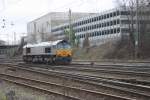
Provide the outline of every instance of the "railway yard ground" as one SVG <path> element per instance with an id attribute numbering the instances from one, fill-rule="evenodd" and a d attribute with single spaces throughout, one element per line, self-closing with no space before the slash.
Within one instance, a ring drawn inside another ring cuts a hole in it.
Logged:
<path id="1" fill-rule="evenodd" d="M 102 61 L 86 61 L 78 60 L 74 61 L 69 65 L 57 65 L 39 64 L 25 63 L 21 60 L 16 58 L 17 59 L 0 59 L 1 63 L 0 64 L 0 100 L 150 100 L 150 61 L 118 61 L 113 61 L 108 60 Z"/>

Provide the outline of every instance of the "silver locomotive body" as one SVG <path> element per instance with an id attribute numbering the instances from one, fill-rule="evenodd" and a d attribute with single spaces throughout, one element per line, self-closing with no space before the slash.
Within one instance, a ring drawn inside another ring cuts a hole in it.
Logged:
<path id="1" fill-rule="evenodd" d="M 36 44 L 28 44 L 23 47 L 23 60 L 26 62 L 31 62 L 36 63 L 34 62 L 49 63 L 70 63 L 72 59 L 72 50 L 70 44 L 69 45 L 68 41 L 64 40 L 58 40 L 56 41 L 52 41 L 44 42 Z"/>

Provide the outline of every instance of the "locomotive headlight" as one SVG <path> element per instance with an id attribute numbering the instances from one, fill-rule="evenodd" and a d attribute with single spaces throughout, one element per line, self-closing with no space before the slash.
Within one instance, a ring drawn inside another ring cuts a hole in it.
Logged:
<path id="1" fill-rule="evenodd" d="M 72 56 L 72 51 L 70 50 L 68 50 L 68 56 Z"/>

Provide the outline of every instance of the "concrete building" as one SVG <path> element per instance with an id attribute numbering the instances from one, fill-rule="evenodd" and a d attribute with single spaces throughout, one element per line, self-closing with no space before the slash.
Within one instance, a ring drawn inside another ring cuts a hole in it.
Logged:
<path id="1" fill-rule="evenodd" d="M 75 33 L 76 38 L 78 38 L 80 42 L 80 45 L 81 47 L 86 36 L 86 34 L 88 34 L 91 47 L 92 46 L 99 45 L 107 42 L 108 41 L 116 41 L 122 38 L 123 37 L 128 37 L 129 35 L 129 23 L 131 23 L 131 20 L 129 20 L 130 16 L 130 15 L 129 11 L 120 8 L 117 8 L 95 14 L 82 14 L 78 13 L 80 17 L 74 17 L 72 14 L 72 24 L 73 30 Z M 36 22 L 37 24 L 36 28 L 35 28 L 33 23 L 32 28 L 32 32 L 28 26 L 28 31 L 29 35 L 31 33 L 37 32 L 36 34 L 39 32 L 47 33 L 52 34 L 55 38 L 60 39 L 65 38 L 64 30 L 69 29 L 69 27 L 68 14 L 63 13 L 65 17 L 65 18 L 63 17 L 62 19 L 59 17 L 56 18 L 56 16 L 48 19 L 47 17 L 42 17 L 28 24 L 29 27 L 31 24 L 32 23 Z M 140 22 L 149 22 L 149 16 L 142 16 L 142 18 Z M 45 27 L 44 24 L 45 22 L 50 20 L 51 26 L 49 27 L 45 25 Z M 135 22 L 136 18 L 135 16 L 134 16 L 133 21 L 133 25 L 135 31 L 136 28 Z M 144 9 L 144 11 L 148 11 L 149 13 L 149 8 L 148 10 Z M 56 21 L 57 23 L 52 23 Z M 150 27 L 150 22 L 149 25 L 148 27 Z M 46 15 L 48 16 L 52 15 L 50 14 L 51 15 Z M 42 21 L 43 23 L 43 24 L 41 23 Z M 42 25 L 44 25 L 43 26 L 39 26 Z M 35 31 L 33 30 L 34 28 L 35 30 Z M 44 29 L 43 30 L 43 31 L 40 30 Z M 135 13 L 134 11 L 133 13 Z M 40 37 L 42 37 L 41 35 Z M 46 21 L 43 21 L 44 20 Z"/>
<path id="2" fill-rule="evenodd" d="M 126 24 L 125 23 L 127 19 L 126 12 L 116 8 L 116 9 L 109 10 L 104 12 L 102 12 L 98 14 L 93 15 L 81 18 L 72 22 L 72 26 L 75 33 L 76 37 L 78 37 L 80 41 L 80 45 L 82 46 L 83 41 L 87 33 L 89 34 L 90 46 L 99 45 L 111 40 L 116 40 L 120 39 L 123 34 L 127 35 L 128 25 Z M 69 28 L 69 23 L 65 23 L 58 26 L 53 27 L 52 29 L 52 33 L 56 35 L 59 38 L 64 38 L 64 30 L 68 28 Z"/>
<path id="3" fill-rule="evenodd" d="M 128 39 L 129 33 L 129 24 L 131 24 L 131 20 L 129 20 L 131 16 L 130 15 L 129 10 L 125 10 L 121 8 L 116 8 L 107 11 L 81 18 L 77 20 L 72 21 L 72 24 L 73 30 L 75 33 L 76 39 L 77 37 L 80 41 L 80 45 L 81 47 L 86 36 L 86 34 L 88 34 L 90 43 L 91 46 L 98 45 L 102 44 L 108 41 L 112 41 L 116 40 L 116 41 L 124 37 L 127 37 Z M 52 29 L 52 33 L 59 38 L 63 38 L 65 37 L 64 32 L 65 29 L 69 28 L 69 23 L 65 23 L 58 26 L 56 26 L 53 28 Z M 147 12 L 149 12 L 149 9 L 145 9 L 142 11 L 144 11 L 146 15 L 142 15 L 139 19 L 140 20 L 139 23 L 146 23 L 147 21 L 147 27 L 150 27 L 149 19 L 150 20 L 149 15 L 147 15 Z M 136 16 L 134 16 L 133 19 L 133 23 L 134 33 L 136 29 Z M 143 26 L 139 24 L 139 27 Z M 134 11 L 133 13 L 135 13 Z"/>
<path id="4" fill-rule="evenodd" d="M 69 16 L 68 12 L 53 12 L 49 13 L 39 18 L 32 21 L 27 24 L 28 40 L 28 42 L 38 42 L 45 41 L 46 38 L 50 35 L 52 35 L 51 29 L 56 26 L 67 22 L 69 21 Z M 77 13 L 72 13 L 72 20 L 74 20 L 78 19 L 82 17 L 93 15 L 95 13 L 81 13 L 75 12 Z"/>

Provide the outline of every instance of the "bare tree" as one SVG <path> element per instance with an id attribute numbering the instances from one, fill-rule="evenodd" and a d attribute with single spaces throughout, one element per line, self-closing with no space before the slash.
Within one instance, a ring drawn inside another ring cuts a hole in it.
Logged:
<path id="1" fill-rule="evenodd" d="M 149 9 L 150 7 L 148 7 L 149 3 L 149 0 L 137 0 L 139 1 L 138 12 L 136 9 L 136 0 L 115 0 L 117 1 L 117 5 L 122 9 L 127 12 L 128 24 L 129 40 L 130 42 L 129 43 L 134 47 L 133 49 L 135 50 L 135 42 L 138 38 L 139 46 L 139 53 L 144 52 L 143 50 L 142 52 L 142 46 L 146 43 L 142 42 L 145 40 L 145 35 L 143 35 L 149 32 L 148 30 L 150 27 L 148 27 L 150 23 L 149 24 L 150 18 L 150 9 Z M 138 29 L 139 35 L 138 33 L 138 37 L 137 39 L 137 35 L 135 35 L 136 31 L 137 26 L 136 28 L 135 26 L 136 12 L 138 13 Z"/>
<path id="2" fill-rule="evenodd" d="M 86 36 L 85 37 L 83 43 L 83 47 L 86 48 L 90 46 L 89 39 L 89 33 L 88 33 L 84 35 Z"/>

